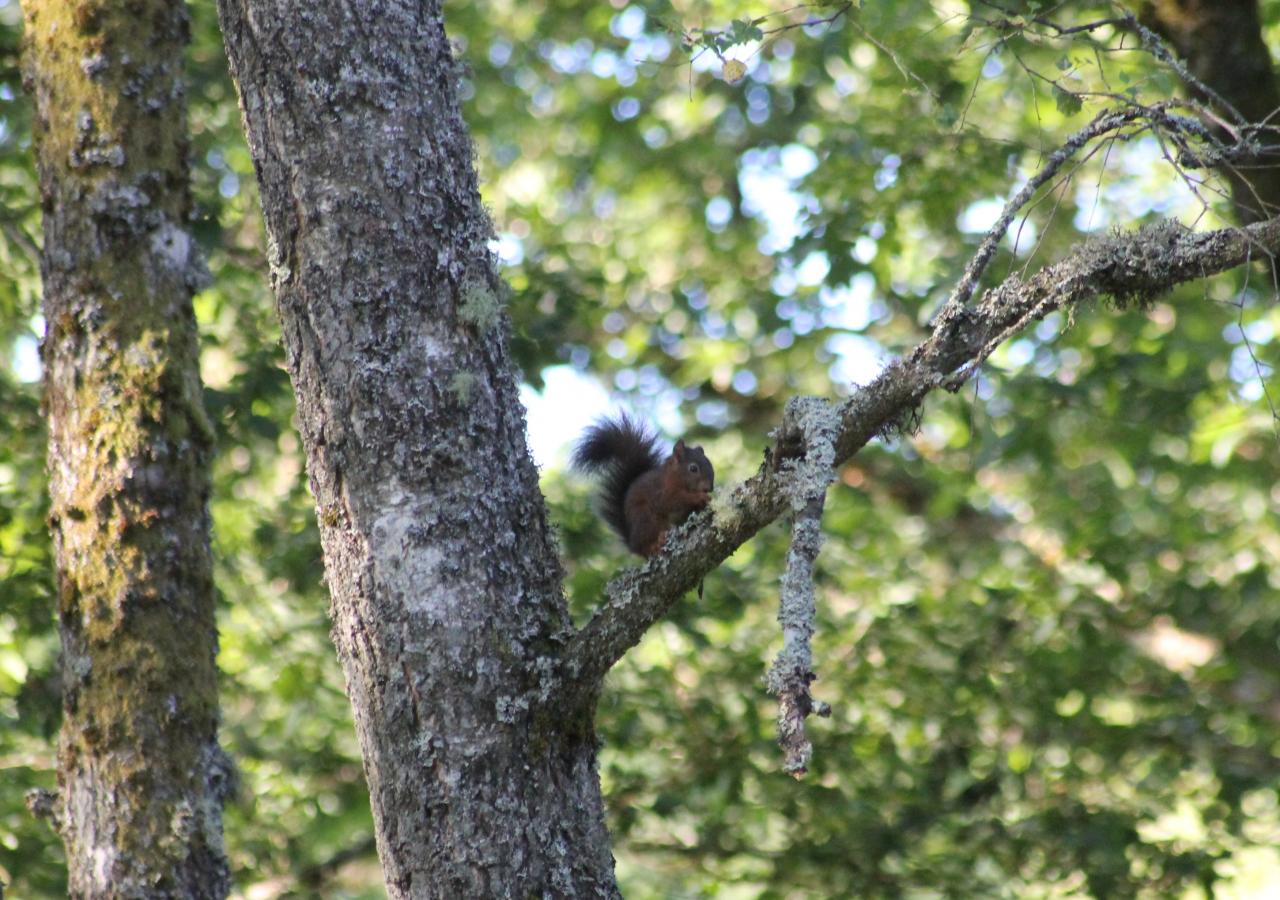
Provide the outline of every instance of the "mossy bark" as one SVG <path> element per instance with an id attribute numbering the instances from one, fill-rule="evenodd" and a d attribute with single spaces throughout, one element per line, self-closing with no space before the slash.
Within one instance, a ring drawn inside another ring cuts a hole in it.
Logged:
<path id="1" fill-rule="evenodd" d="M 56 551 L 64 708 L 58 752 L 58 795 L 51 809 L 67 849 L 70 891 L 76 897 L 224 897 L 230 887 L 220 824 L 228 765 L 217 744 L 216 634 L 207 509 L 211 430 L 202 406 L 192 294 L 205 274 L 187 225 L 190 207 L 182 60 L 189 22 L 181 1 L 25 0 L 24 76 L 36 108 L 36 144 L 44 217 L 41 263 L 47 333 L 42 348 L 49 441 L 50 523 Z"/>

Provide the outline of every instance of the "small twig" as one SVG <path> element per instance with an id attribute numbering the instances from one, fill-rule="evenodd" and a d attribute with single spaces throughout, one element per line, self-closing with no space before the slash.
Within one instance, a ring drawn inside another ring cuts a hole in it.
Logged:
<path id="1" fill-rule="evenodd" d="M 1117 130 L 1151 113 L 1149 108 L 1135 108 L 1119 110 L 1106 110 L 1100 113 L 1087 125 L 1069 137 L 1060 148 L 1050 155 L 1043 166 L 1005 205 L 999 218 L 987 232 L 940 313 L 939 320 L 954 314 L 971 299 L 979 279 L 994 255 L 1000 241 L 1018 212 L 1044 183 L 1049 181 L 1057 172 L 1079 149 L 1098 137 Z"/>
<path id="2" fill-rule="evenodd" d="M 1193 75 L 1177 57 L 1159 35 L 1139 22 L 1133 14 L 1129 13 L 1124 17 L 1129 28 L 1138 34 L 1144 46 L 1153 57 L 1171 67 L 1182 80 L 1218 106 L 1231 117 L 1238 126 L 1247 124 L 1248 120 L 1241 114 L 1237 108 L 1218 93 Z"/>
<path id="3" fill-rule="evenodd" d="M 851 18 L 850 22 L 867 41 L 884 53 L 899 71 L 905 80 L 917 82 L 926 93 L 936 101 L 940 101 L 940 97 L 923 78 L 907 67 L 896 52 L 874 36 L 855 20 Z"/>
<path id="4" fill-rule="evenodd" d="M 350 862 L 374 854 L 376 850 L 376 843 L 373 834 L 368 834 L 349 846 L 339 850 L 327 858 L 301 869 L 297 875 L 297 883 L 313 890 L 322 887 L 338 873 L 341 868 Z"/>
<path id="5" fill-rule="evenodd" d="M 842 5 L 830 14 L 822 17 L 808 17 L 802 21 L 786 23 L 769 28 L 758 27 L 772 18 L 789 15 L 797 10 L 810 8 L 811 4 L 800 4 L 746 21 L 754 30 L 760 40 L 772 38 L 792 30 L 832 24 L 845 15 L 853 7 L 851 0 Z M 740 42 L 722 43 L 722 39 L 731 32 L 727 29 L 695 29 L 686 31 L 682 27 L 679 31 L 681 42 L 688 47 L 702 47 L 704 51 L 709 50 L 723 60 L 723 51 Z"/>
<path id="6" fill-rule="evenodd" d="M 1266 402 L 1271 415 L 1273 431 L 1280 443 L 1280 414 L 1268 384 L 1268 380 L 1262 369 L 1274 370 L 1271 366 L 1260 360 L 1255 351 L 1254 344 L 1247 331 L 1245 320 L 1246 300 L 1249 293 L 1251 272 L 1246 268 L 1246 275 L 1238 296 L 1237 311 L 1237 326 L 1240 331 L 1243 345 L 1252 362 L 1257 375 L 1262 395 Z M 1271 265 L 1271 291 L 1273 297 L 1280 296 L 1280 276 L 1275 265 Z"/>
<path id="7" fill-rule="evenodd" d="M 26 258 L 30 260 L 33 269 L 38 267 L 39 255 L 39 248 L 14 219 L 6 215 L 0 217 L 0 227 L 9 241 L 19 249 Z"/>

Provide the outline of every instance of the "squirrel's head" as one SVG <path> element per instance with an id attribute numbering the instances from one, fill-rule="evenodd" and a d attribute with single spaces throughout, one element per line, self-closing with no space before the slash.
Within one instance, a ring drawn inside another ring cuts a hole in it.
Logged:
<path id="1" fill-rule="evenodd" d="M 714 486 L 714 468 L 701 447 L 686 445 L 682 439 L 676 443 L 669 463 L 678 468 L 686 490 L 710 492 Z"/>

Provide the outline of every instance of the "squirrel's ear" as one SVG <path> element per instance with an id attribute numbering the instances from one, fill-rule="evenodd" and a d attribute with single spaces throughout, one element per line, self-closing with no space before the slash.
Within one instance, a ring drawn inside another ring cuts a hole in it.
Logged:
<path id="1" fill-rule="evenodd" d="M 676 442 L 673 452 L 677 455 L 683 455 L 686 450 L 685 442 L 681 439 Z"/>

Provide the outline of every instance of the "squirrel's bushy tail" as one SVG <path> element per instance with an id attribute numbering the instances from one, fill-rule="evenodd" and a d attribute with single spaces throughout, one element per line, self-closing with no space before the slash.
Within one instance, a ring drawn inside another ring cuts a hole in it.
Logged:
<path id="1" fill-rule="evenodd" d="M 577 469 L 603 472 L 600 495 L 602 516 L 624 539 L 628 540 L 625 507 L 626 491 L 641 475 L 662 465 L 663 457 L 658 448 L 658 438 L 644 426 L 624 414 L 615 419 L 605 418 L 589 428 L 576 446 L 571 463 Z"/>

